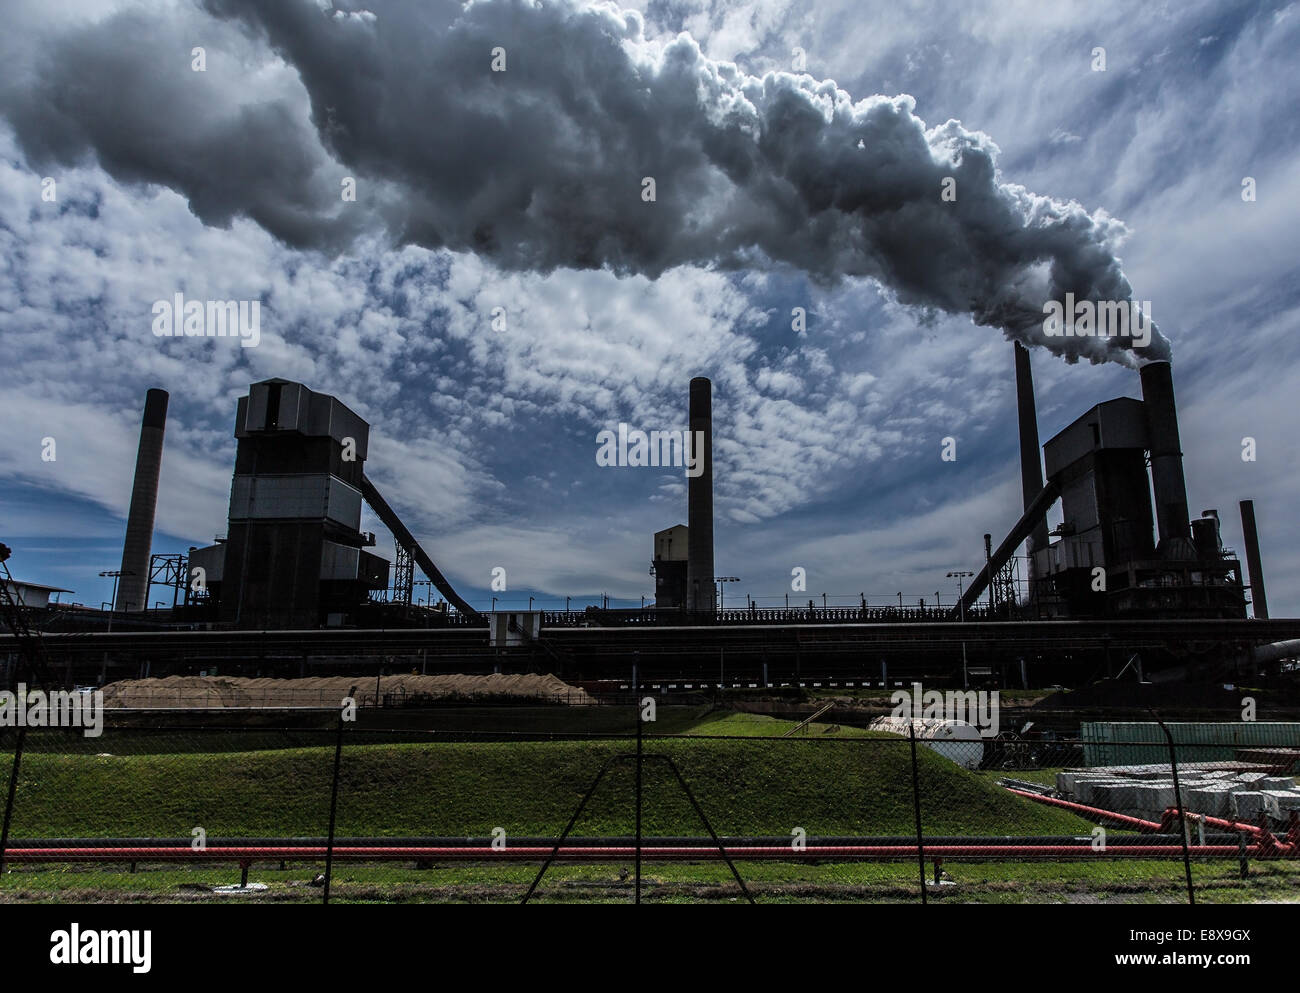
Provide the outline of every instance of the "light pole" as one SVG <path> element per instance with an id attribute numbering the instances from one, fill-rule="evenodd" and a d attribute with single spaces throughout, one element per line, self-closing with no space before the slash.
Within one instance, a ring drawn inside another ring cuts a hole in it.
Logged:
<path id="1" fill-rule="evenodd" d="M 718 585 L 719 595 L 719 612 L 721 613 L 725 606 L 724 584 L 730 582 L 737 582 L 742 581 L 737 577 L 714 577 L 713 580 Z"/>
<path id="2" fill-rule="evenodd" d="M 972 577 L 974 573 L 970 571 L 962 571 L 951 571 L 947 573 L 947 578 L 957 578 L 959 585 L 959 614 L 961 622 L 964 623 L 964 595 L 963 584 L 964 578 Z M 968 689 L 968 678 L 966 644 L 963 638 L 962 648 L 963 689 Z"/>
<path id="3" fill-rule="evenodd" d="M 960 619 L 964 623 L 964 593 L 963 584 L 964 578 L 974 577 L 974 573 L 970 571 L 951 571 L 947 573 L 947 578 L 957 578 L 959 583 L 959 599 Z"/>
<path id="4" fill-rule="evenodd" d="M 412 584 L 414 595 L 414 587 L 422 586 L 426 587 L 426 593 L 424 599 L 426 605 L 431 603 L 431 594 L 432 580 L 424 579 L 426 580 L 414 580 Z M 419 602 L 418 596 L 415 602 Z"/>
<path id="5" fill-rule="evenodd" d="M 101 577 L 113 577 L 113 588 L 112 599 L 110 603 L 110 615 L 107 629 L 110 634 L 115 611 L 116 599 L 119 578 L 123 576 L 132 576 L 136 574 L 133 571 L 112 570 L 108 571 L 101 571 L 98 575 Z"/>

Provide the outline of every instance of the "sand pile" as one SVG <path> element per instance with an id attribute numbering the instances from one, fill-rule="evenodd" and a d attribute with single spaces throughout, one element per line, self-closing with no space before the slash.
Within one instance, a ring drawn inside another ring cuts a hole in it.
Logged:
<path id="1" fill-rule="evenodd" d="M 105 707 L 127 708 L 323 707 L 337 707 L 354 686 L 361 705 L 373 705 L 377 694 L 389 705 L 399 706 L 418 697 L 441 699 L 452 697 L 478 698 L 501 697 L 585 705 L 594 702 L 584 690 L 567 684 L 551 674 L 427 675 L 400 674 L 380 676 L 341 676 L 286 679 L 219 676 L 174 676 L 113 682 L 103 688 Z"/>

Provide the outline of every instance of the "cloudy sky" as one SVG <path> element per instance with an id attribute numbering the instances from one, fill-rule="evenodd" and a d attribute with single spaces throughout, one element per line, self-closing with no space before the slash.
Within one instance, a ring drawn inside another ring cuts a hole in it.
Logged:
<path id="1" fill-rule="evenodd" d="M 119 2 L 16 0 L 0 42 L 0 354 L 7 381 L 0 447 L 0 531 L 17 577 L 71 588 L 87 604 L 109 598 L 98 571 L 118 566 L 144 390 L 171 392 L 154 551 L 180 551 L 226 532 L 235 401 L 253 382 L 278 375 L 337 396 L 373 425 L 367 470 L 463 596 L 485 607 L 493 567 L 507 568 L 507 602 L 607 594 L 633 602 L 651 593 L 651 534 L 686 518 L 681 470 L 597 466 L 595 434 L 606 427 L 683 428 L 689 378 L 714 379 L 718 572 L 741 577 L 726 596 L 780 600 L 795 566 L 808 570 L 808 596 L 952 599 L 948 570 L 979 567 L 984 531 L 1000 537 L 1019 516 L 1011 337 L 1031 342 L 1044 440 L 1098 401 L 1139 392 L 1132 351 L 1041 336 L 1040 302 L 1059 292 L 1144 302 L 1161 330 L 1151 354 L 1173 353 L 1192 514 L 1219 507 L 1228 545 L 1241 548 L 1237 500 L 1255 498 L 1273 613 L 1300 611 L 1294 408 L 1300 392 L 1300 74 L 1300 6 L 1284 3 L 903 3 L 659 0 L 625 6 L 561 2 Z M 152 305 L 175 295 L 261 302 L 261 342 L 153 336 Z M 943 438 L 956 438 L 957 461 L 941 460 Z M 55 438 L 57 459 L 42 460 L 42 438 Z"/>

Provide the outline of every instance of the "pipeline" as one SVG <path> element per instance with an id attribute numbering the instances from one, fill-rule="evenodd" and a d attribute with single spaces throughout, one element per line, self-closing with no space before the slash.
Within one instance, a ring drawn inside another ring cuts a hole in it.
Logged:
<path id="1" fill-rule="evenodd" d="M 1117 813 L 1028 791 L 1007 787 L 1008 792 L 1042 803 L 1079 813 L 1095 820 L 1104 820 L 1137 830 L 1150 833 L 1164 832 L 1163 822 L 1156 822 Z"/>
<path id="2" fill-rule="evenodd" d="M 322 861 L 326 856 L 325 846 L 209 846 L 196 850 L 177 846 L 9 848 L 8 863 L 143 862 L 187 862 Z M 917 845 L 828 846 L 811 844 L 799 850 L 786 844 L 766 846 L 736 846 L 728 847 L 641 845 L 641 858 L 661 861 L 766 860 L 896 861 L 916 858 Z M 1089 838 L 1071 845 L 925 845 L 926 858 L 1007 861 L 1117 859 L 1176 859 L 1182 856 L 1181 844 L 1108 844 L 1103 851 L 1094 849 Z M 332 857 L 337 861 L 544 861 L 552 855 L 553 845 L 506 846 L 334 846 Z M 562 860 L 591 862 L 627 860 L 636 856 L 636 846 L 562 846 L 557 857 Z M 1197 857 L 1236 858 L 1242 856 L 1262 858 L 1291 854 L 1263 844 L 1246 845 L 1194 845 Z"/>
<path id="3" fill-rule="evenodd" d="M 1165 810 L 1159 823 L 1032 792 L 1006 787 L 1009 792 L 1042 803 L 1079 813 L 1095 820 L 1104 820 L 1149 833 L 1175 831 L 1180 812 L 1174 806 Z M 1231 821 L 1203 814 L 1184 812 L 1188 821 L 1202 821 L 1207 825 L 1249 834 L 1257 838 L 1259 846 L 1268 852 L 1284 855 L 1300 854 L 1300 821 L 1293 812 L 1286 841 L 1279 841 L 1271 831 L 1264 827 L 1243 822 Z M 1205 845 L 1195 849 L 1202 852 Z"/>
<path id="4" fill-rule="evenodd" d="M 13 843 L 18 848 L 57 850 L 111 848 L 161 848 L 190 850 L 194 839 L 187 837 L 171 838 L 79 838 L 15 839 Z M 350 848 L 459 848 L 478 849 L 490 847 L 491 837 L 410 837 L 374 836 L 370 837 L 335 837 L 335 846 Z M 1091 841 L 1087 835 L 979 836 L 936 836 L 926 836 L 925 844 L 977 847 L 998 846 L 1068 846 Z M 216 848 L 324 848 L 328 842 L 326 837 L 304 837 L 284 838 L 264 837 L 260 838 L 208 838 L 207 845 Z M 915 847 L 914 835 L 892 836 L 818 836 L 813 840 L 816 845 L 830 848 Z M 723 836 L 718 839 L 725 848 L 789 848 L 789 836 Z M 703 836 L 657 836 L 648 840 L 659 847 L 716 849 L 717 843 L 711 838 Z M 625 847 L 633 842 L 629 836 L 570 836 L 567 847 Z M 554 846 L 554 837 L 521 837 L 510 839 L 513 847 L 549 848 Z M 1224 833 L 1206 835 L 1219 844 L 1237 844 L 1237 835 Z M 1153 835 L 1127 839 L 1130 844 L 1160 844 L 1166 840 Z"/>

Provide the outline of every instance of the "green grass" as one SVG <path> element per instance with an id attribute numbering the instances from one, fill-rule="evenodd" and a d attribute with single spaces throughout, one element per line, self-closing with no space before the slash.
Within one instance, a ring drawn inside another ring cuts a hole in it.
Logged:
<path id="1" fill-rule="evenodd" d="M 0 879 L 0 902 L 320 902 L 321 890 L 309 882 L 324 869 L 320 863 L 291 863 L 283 870 L 274 862 L 253 865 L 248 879 L 268 886 L 265 891 L 228 895 L 211 894 L 209 887 L 238 883 L 239 873 L 234 865 L 144 867 L 133 873 L 124 867 L 17 867 Z M 1178 861 L 1031 863 L 949 861 L 943 867 L 952 885 L 928 886 L 930 900 L 963 903 L 1186 903 L 1183 868 Z M 437 864 L 419 870 L 407 864 L 344 864 L 336 864 L 330 893 L 335 902 L 428 902 L 481 903 L 518 902 L 537 873 L 537 864 Z M 867 903 L 917 903 L 919 870 L 914 862 L 801 864 L 769 861 L 736 864 L 751 894 L 761 903 L 840 902 Z M 1235 861 L 1196 862 L 1192 870 L 1198 902 L 1294 902 L 1298 875 L 1294 862 L 1253 862 L 1248 880 L 1239 879 Z M 663 903 L 742 902 L 740 891 L 724 863 L 644 863 L 643 900 Z M 632 900 L 631 863 L 557 864 L 550 867 L 534 897 L 543 902 L 626 903 Z"/>
<path id="2" fill-rule="evenodd" d="M 741 712 L 715 711 L 693 722 L 682 733 L 701 735 L 779 738 L 797 726 L 801 722 L 776 718 L 767 715 Z M 801 738 L 834 735 L 840 737 L 866 738 L 871 737 L 880 738 L 892 736 L 859 728 L 836 724 L 812 723 L 794 735 Z M 657 723 L 656 732 L 665 733 L 665 729 Z"/>
<path id="3" fill-rule="evenodd" d="M 327 825 L 333 747 L 298 747 L 241 752 L 159 752 L 164 737 L 140 753 L 117 755 L 34 753 L 25 757 L 12 829 L 13 837 L 187 836 L 200 825 L 212 836 L 323 836 Z M 698 714 L 678 727 L 738 740 L 647 738 L 645 753 L 671 756 L 720 835 L 786 835 L 799 826 L 812 838 L 831 835 L 909 835 L 913 829 L 910 747 L 906 739 L 814 724 L 807 737 L 764 741 L 795 723 L 747 714 Z M 558 835 L 602 764 L 634 747 L 627 741 L 353 743 L 367 738 L 355 734 L 343 752 L 338 809 L 338 834 L 486 836 L 499 825 L 509 837 Z M 310 885 L 320 863 L 256 863 L 249 877 L 270 887 L 260 894 L 216 895 L 208 888 L 239 881 L 235 864 L 142 865 L 137 873 L 116 865 L 12 865 L 0 880 L 0 902 L 319 902 L 321 890 Z M 946 862 L 943 867 L 955 885 L 931 889 L 932 899 L 948 902 L 1052 902 L 1179 903 L 1186 900 L 1178 861 Z M 1092 825 L 1074 815 L 1010 795 L 994 784 L 1001 773 L 964 771 L 925 748 L 917 749 L 925 835 L 1088 834 Z M 538 871 L 536 864 L 337 864 L 332 897 L 342 902 L 515 902 Z M 916 902 L 916 863 L 738 862 L 742 876 L 760 902 Z M 1293 901 L 1300 872 L 1295 862 L 1252 862 L 1250 879 L 1239 880 L 1235 860 L 1194 864 L 1198 901 Z M 740 894 L 724 863 L 646 863 L 644 899 L 660 903 L 739 902 Z M 630 864 L 553 865 L 537 896 L 547 902 L 627 902 L 631 900 Z M 644 771 L 644 830 L 647 835 L 703 835 L 703 827 L 665 765 L 650 760 Z M 573 830 L 576 835 L 630 834 L 633 823 L 633 768 L 615 764 Z M 1011 776 L 1050 782 L 1054 769 Z M 8 757 L 0 754 L 0 796 L 7 785 Z"/>
<path id="4" fill-rule="evenodd" d="M 96 755 L 31 754 L 24 758 L 11 832 L 13 837 L 189 837 L 193 827 L 203 827 L 210 836 L 323 836 L 327 831 L 333 748 L 308 747 L 243 753 Z M 485 836 L 501 826 L 508 836 L 558 835 L 605 760 L 632 749 L 626 740 L 347 745 L 340 774 L 337 832 L 341 835 L 414 835 Z M 908 742 L 901 739 L 865 740 L 816 735 L 787 741 L 649 739 L 645 751 L 672 757 L 718 833 L 783 835 L 800 826 L 810 835 L 903 835 L 914 830 Z M 966 772 L 924 748 L 918 750 L 923 822 L 927 834 L 1086 834 L 1090 825 L 1073 815 L 1009 795 L 981 774 Z M 644 831 L 650 835 L 703 834 L 705 830 L 665 764 L 655 760 L 646 764 L 644 776 Z M 625 762 L 612 766 L 574 829 L 576 834 L 628 834 L 633 827 L 633 767 Z M 8 766 L 3 765 L 0 789 L 7 788 Z"/>

